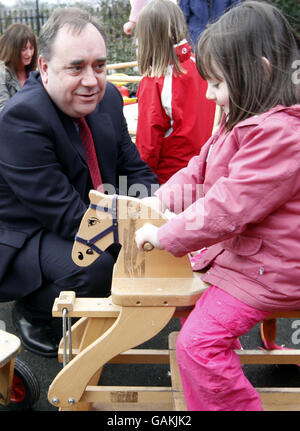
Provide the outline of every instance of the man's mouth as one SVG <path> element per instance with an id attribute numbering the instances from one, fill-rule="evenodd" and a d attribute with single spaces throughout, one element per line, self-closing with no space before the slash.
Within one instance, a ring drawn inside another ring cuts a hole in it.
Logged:
<path id="1" fill-rule="evenodd" d="M 97 92 L 89 93 L 88 94 L 84 93 L 85 94 L 78 93 L 76 94 L 77 96 L 88 100 L 88 99 L 92 99 L 98 96 L 99 92 L 98 90 Z"/>

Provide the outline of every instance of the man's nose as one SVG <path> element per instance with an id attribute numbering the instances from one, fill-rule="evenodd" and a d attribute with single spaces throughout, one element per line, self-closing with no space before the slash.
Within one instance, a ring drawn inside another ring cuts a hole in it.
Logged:
<path id="1" fill-rule="evenodd" d="M 87 67 L 89 68 L 86 68 L 83 74 L 82 81 L 82 85 L 91 86 L 93 86 L 97 84 L 97 81 L 96 74 L 92 67 Z"/>

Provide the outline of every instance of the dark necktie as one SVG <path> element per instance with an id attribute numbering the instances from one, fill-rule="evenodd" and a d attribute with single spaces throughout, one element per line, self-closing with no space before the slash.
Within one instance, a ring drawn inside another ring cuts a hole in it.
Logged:
<path id="1" fill-rule="evenodd" d="M 84 117 L 75 119 L 75 121 L 79 128 L 79 135 L 86 154 L 86 157 L 89 169 L 93 184 L 95 190 L 100 190 L 100 186 L 103 184 L 100 172 L 96 153 L 92 135 L 90 130 Z"/>

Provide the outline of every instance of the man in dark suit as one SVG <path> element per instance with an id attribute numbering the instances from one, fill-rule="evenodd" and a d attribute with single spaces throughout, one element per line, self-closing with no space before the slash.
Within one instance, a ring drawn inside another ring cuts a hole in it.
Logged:
<path id="1" fill-rule="evenodd" d="M 114 249 L 105 252 L 91 266 L 84 268 L 76 266 L 71 259 L 71 252 L 75 235 L 82 217 L 89 203 L 88 190 L 99 187 L 124 194 L 134 185 L 131 189 L 151 192 L 152 185 L 157 183 L 157 178 L 140 158 L 137 150 L 129 137 L 123 113 L 122 98 L 117 88 L 106 82 L 106 49 L 103 31 L 97 22 L 86 12 L 76 8 L 56 9 L 43 28 L 40 37 L 39 72 L 33 72 L 24 86 L 7 104 L 0 117 L 0 301 L 16 300 L 13 312 L 13 321 L 26 348 L 38 354 L 50 357 L 57 355 L 58 337 L 54 330 L 51 312 L 54 300 L 62 290 L 75 290 L 77 296 L 98 297 L 109 295 L 113 267 L 117 253 Z M 99 167 L 97 180 L 90 175 L 84 144 L 79 136 L 77 122 L 78 118 L 85 118 L 92 135 Z"/>

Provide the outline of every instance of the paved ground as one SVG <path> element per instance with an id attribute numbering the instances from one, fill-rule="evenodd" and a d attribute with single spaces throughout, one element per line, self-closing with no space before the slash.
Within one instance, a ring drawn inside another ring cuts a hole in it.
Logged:
<path id="1" fill-rule="evenodd" d="M 142 365 L 109 365 L 105 367 L 101 380 L 101 384 L 106 385 L 155 385 L 166 386 L 170 384 L 170 378 L 168 372 L 168 367 L 164 365 L 151 366 L 151 370 L 147 369 Z M 292 387 L 300 387 L 300 367 L 289 365 L 282 366 L 270 365 L 248 365 L 244 367 L 244 372 L 254 386 L 279 387 L 289 386 Z M 18 357 L 27 364 L 36 375 L 40 385 L 41 391 L 40 398 L 33 408 L 34 411 L 57 411 L 57 409 L 48 402 L 47 397 L 48 388 L 56 375 L 61 370 L 62 366 L 56 359 L 49 359 L 37 356 L 23 349 Z M 300 320 L 292 319 L 283 319 L 278 321 L 278 330 L 277 343 L 286 345 L 287 347 L 300 348 Z M 175 318 L 163 331 L 142 347 L 157 348 L 167 348 L 167 343 L 168 333 L 179 328 L 179 322 Z M 240 339 L 244 348 L 256 348 L 262 345 L 260 338 L 258 325 Z M 11 310 L 13 303 L 0 303 L 0 323 L 5 322 L 7 332 L 15 333 L 11 320 Z M 0 405 L 0 412 L 8 409 Z"/>

